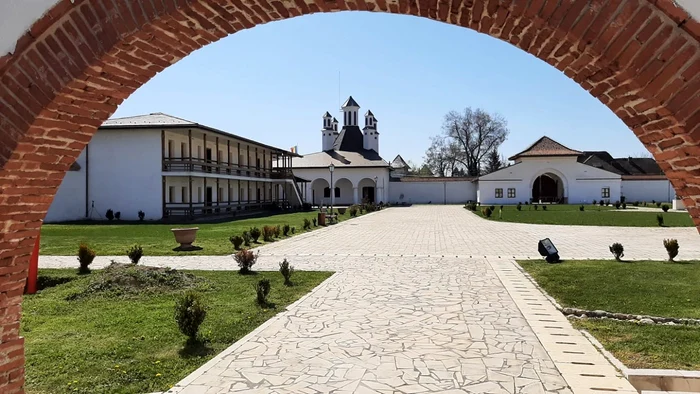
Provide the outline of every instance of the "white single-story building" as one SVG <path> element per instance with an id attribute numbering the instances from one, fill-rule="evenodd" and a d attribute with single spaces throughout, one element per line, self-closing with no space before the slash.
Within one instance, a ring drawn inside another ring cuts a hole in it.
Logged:
<path id="1" fill-rule="evenodd" d="M 541 138 L 525 150 L 509 158 L 514 164 L 478 178 L 475 200 L 484 204 L 513 204 L 529 202 L 543 203 L 585 204 L 601 200 L 613 202 L 622 201 L 660 201 L 669 202 L 674 199 L 675 193 L 671 185 L 656 162 L 650 158 L 629 158 L 615 159 L 605 151 L 585 152 L 573 150 L 545 136 Z"/>

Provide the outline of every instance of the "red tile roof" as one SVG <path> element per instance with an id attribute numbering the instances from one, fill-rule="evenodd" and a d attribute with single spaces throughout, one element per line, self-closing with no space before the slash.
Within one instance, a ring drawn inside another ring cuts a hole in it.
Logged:
<path id="1" fill-rule="evenodd" d="M 582 152 L 571 149 L 555 141 L 548 137 L 544 136 L 523 151 L 509 158 L 509 160 L 514 160 L 521 157 L 531 157 L 554 156 L 577 156 L 582 154 Z"/>

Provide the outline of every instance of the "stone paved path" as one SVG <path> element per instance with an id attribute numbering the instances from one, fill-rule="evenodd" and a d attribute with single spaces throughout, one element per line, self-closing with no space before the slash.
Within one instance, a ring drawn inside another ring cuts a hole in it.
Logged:
<path id="1" fill-rule="evenodd" d="M 539 238 L 550 237 L 565 258 L 609 258 L 608 244 L 621 241 L 629 258 L 664 258 L 663 238 L 678 238 L 683 259 L 700 258 L 700 237 L 695 229 L 574 227 L 486 222 L 458 206 L 420 206 L 408 208 L 393 208 L 260 248 L 259 270 L 276 270 L 278 262 L 285 256 L 301 270 L 331 270 L 337 273 L 300 300 L 224 351 L 168 392 L 180 394 L 246 392 L 305 393 L 460 393 L 590 393 L 613 390 L 619 393 L 633 393 L 633 388 L 567 321 L 517 267 L 513 258 L 537 258 L 536 243 Z M 231 257 L 146 257 L 144 264 L 196 269 L 235 269 Z M 75 266 L 75 257 L 41 257 L 40 267 Z M 108 264 L 109 258 L 98 258 L 94 265 Z"/>

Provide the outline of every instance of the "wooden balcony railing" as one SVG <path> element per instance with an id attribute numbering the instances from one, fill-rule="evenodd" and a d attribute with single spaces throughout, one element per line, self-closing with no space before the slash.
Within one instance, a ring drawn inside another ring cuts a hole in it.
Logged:
<path id="1" fill-rule="evenodd" d="M 186 172 L 207 173 L 253 177 L 262 178 L 285 179 L 293 177 L 291 169 L 285 168 L 261 168 L 256 166 L 235 164 L 221 163 L 211 160 L 192 158 L 164 158 L 162 167 L 164 172 Z"/>

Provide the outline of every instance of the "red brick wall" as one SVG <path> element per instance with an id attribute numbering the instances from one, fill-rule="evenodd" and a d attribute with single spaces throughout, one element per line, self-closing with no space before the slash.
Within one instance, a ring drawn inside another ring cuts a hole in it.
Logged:
<path id="1" fill-rule="evenodd" d="M 700 25 L 670 0 L 425 0 L 419 2 L 404 0 L 296 0 L 283 3 L 277 0 L 98 0 L 62 0 L 17 41 L 15 53 L 0 58 L 0 393 L 22 393 L 23 375 L 23 342 L 18 333 L 22 293 L 29 256 L 40 225 L 64 174 L 96 130 L 132 92 L 156 74 L 198 48 L 243 29 L 276 20 L 312 13 L 345 10 L 366 10 L 415 15 L 470 28 L 500 38 L 540 58 L 565 73 L 611 109 L 637 136 L 661 164 L 700 229 Z"/>

